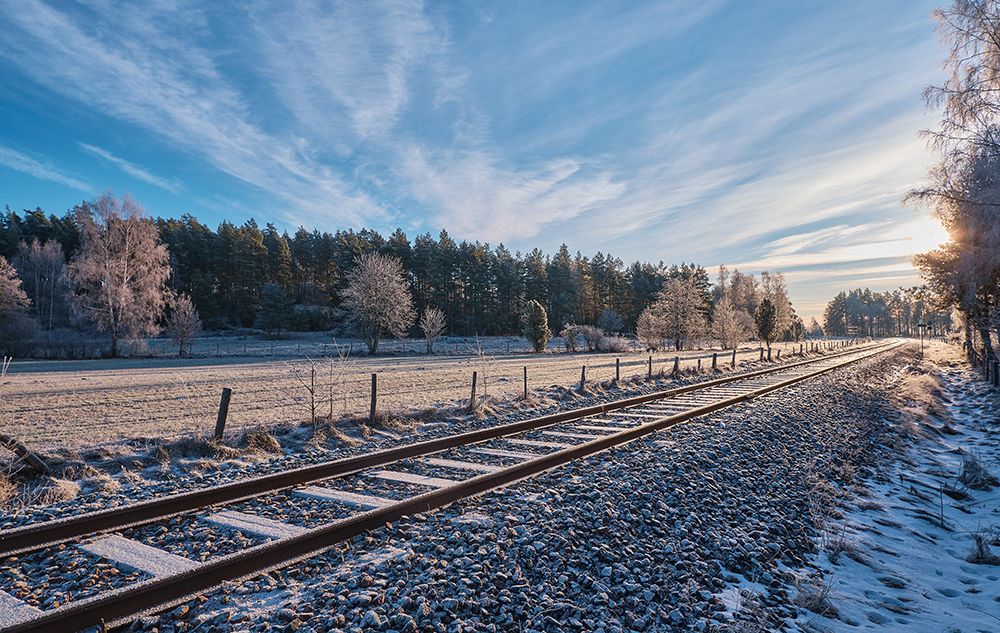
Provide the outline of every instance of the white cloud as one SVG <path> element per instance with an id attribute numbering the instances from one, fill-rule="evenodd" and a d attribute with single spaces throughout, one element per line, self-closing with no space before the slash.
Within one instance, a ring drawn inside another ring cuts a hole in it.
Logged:
<path id="1" fill-rule="evenodd" d="M 93 192 L 94 188 L 89 184 L 73 176 L 66 174 L 50 163 L 36 159 L 28 155 L 8 147 L 0 146 L 0 164 L 12 169 L 40 179 L 51 181 L 84 192 Z"/>
<path id="2" fill-rule="evenodd" d="M 585 174 L 583 166 L 576 161 L 568 159 L 553 160 L 536 169 L 517 170 L 500 166 L 497 159 L 482 151 L 453 152 L 432 159 L 423 149 L 411 147 L 403 159 L 403 174 L 408 180 L 410 189 L 419 201 L 437 210 L 434 220 L 457 234 L 484 241 L 496 242 L 533 237 L 545 228 L 577 217 L 598 205 L 617 198 L 625 189 L 624 183 L 614 181 L 607 173 Z"/>
<path id="3" fill-rule="evenodd" d="M 96 12 L 96 22 L 83 29 L 73 17 L 35 0 L 27 0 L 17 5 L 0 5 L 7 27 L 0 45 L 0 56 L 6 57 L 36 81 L 55 92 L 150 131 L 173 146 L 196 155 L 218 169 L 283 201 L 289 216 L 333 219 L 356 225 L 385 216 L 383 209 L 366 193 L 359 190 L 317 159 L 318 151 L 299 138 L 269 133 L 254 120 L 241 93 L 229 84 L 212 61 L 211 53 L 199 44 L 200 21 L 196 7 L 147 6 L 133 14 L 99 3 L 90 8 Z"/>
<path id="4" fill-rule="evenodd" d="M 266 5 L 251 10 L 251 22 L 259 39 L 261 72 L 274 84 L 279 99 L 312 134 L 344 145 L 342 151 L 349 152 L 352 144 L 372 136 L 383 136 L 391 130 L 410 97 L 410 75 L 417 66 L 427 61 L 447 45 L 424 14 L 422 3 L 411 1 L 398 2 L 284 3 Z"/>
<path id="5" fill-rule="evenodd" d="M 135 178 L 174 193 L 179 193 L 183 187 L 176 178 L 168 179 L 156 176 L 143 167 L 116 156 L 104 149 L 96 146 L 80 142 L 77 144 L 86 151 L 114 165 L 127 174 Z"/>

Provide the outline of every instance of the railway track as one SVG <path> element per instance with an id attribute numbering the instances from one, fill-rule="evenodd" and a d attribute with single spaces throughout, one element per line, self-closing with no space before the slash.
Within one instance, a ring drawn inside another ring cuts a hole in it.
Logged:
<path id="1" fill-rule="evenodd" d="M 113 590 L 82 592 L 65 603 L 42 610 L 39 596 L 28 603 L 0 588 L 0 632 L 44 631 L 53 633 L 124 624 L 139 615 L 161 611 L 226 582 L 256 575 L 308 558 L 348 539 L 409 515 L 424 512 L 501 486 L 695 418 L 734 405 L 899 347 L 903 343 L 891 342 L 866 345 L 812 359 L 590 407 L 451 436 L 120 507 L 0 532 L 0 570 L 26 556 L 42 558 L 78 551 L 89 560 L 112 564 L 134 581 Z M 147 527 L 173 519 L 185 526 L 202 525 L 252 538 L 258 545 L 199 561 L 159 548 Z M 320 508 L 313 514 L 278 513 L 287 520 L 269 517 L 268 506 Z M 254 513 L 255 503 L 263 499 L 265 511 Z"/>

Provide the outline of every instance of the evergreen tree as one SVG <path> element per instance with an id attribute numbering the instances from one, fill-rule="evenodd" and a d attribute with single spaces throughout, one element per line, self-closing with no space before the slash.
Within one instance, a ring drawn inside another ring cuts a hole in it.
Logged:
<path id="1" fill-rule="evenodd" d="M 544 307 L 538 301 L 530 300 L 525 304 L 522 314 L 522 332 L 524 336 L 531 344 L 535 352 L 539 353 L 544 351 L 551 336 L 551 332 L 548 325 L 547 315 Z"/>
<path id="2" fill-rule="evenodd" d="M 294 308 L 292 300 L 282 286 L 275 284 L 266 284 L 261 289 L 256 314 L 256 326 L 270 334 L 278 334 L 282 331 L 290 329 L 294 316 Z"/>

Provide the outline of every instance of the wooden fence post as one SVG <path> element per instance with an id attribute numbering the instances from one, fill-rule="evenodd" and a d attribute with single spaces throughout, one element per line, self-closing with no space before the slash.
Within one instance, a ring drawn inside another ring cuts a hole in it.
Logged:
<path id="1" fill-rule="evenodd" d="M 477 379 L 478 371 L 473 371 L 472 376 L 471 392 L 469 404 L 468 409 L 469 412 L 474 412 L 476 409 L 476 401 Z"/>
<path id="2" fill-rule="evenodd" d="M 648 378 L 652 379 L 652 357 L 653 356 L 649 355 L 648 360 Z"/>
<path id="3" fill-rule="evenodd" d="M 617 384 L 620 380 L 620 358 L 616 358 L 615 371 L 615 381 Z"/>
<path id="4" fill-rule="evenodd" d="M 780 362 L 781 353 L 781 349 L 778 349 L 777 351 L 776 360 L 779 360 Z"/>
<path id="5" fill-rule="evenodd" d="M 675 376 L 679 374 L 680 367 L 679 362 L 679 356 L 675 356 L 674 360 L 673 371 L 673 375 Z"/>
<path id="6" fill-rule="evenodd" d="M 584 391 L 586 383 L 586 365 L 583 365 L 581 369 L 581 375 L 579 389 L 581 392 Z"/>
<path id="7" fill-rule="evenodd" d="M 523 399 L 526 400 L 528 399 L 528 373 L 527 366 L 523 366 Z"/>
<path id="8" fill-rule="evenodd" d="M 718 354 L 717 353 L 713 353 L 712 360 L 712 370 L 713 372 L 717 371 L 717 358 Z"/>
<path id="9" fill-rule="evenodd" d="M 22 461 L 39 474 L 47 474 L 49 471 L 49 467 L 44 461 L 31 451 L 22 443 L 14 438 L 4 434 L 0 434 L 0 445 L 15 453 Z"/>
<path id="10" fill-rule="evenodd" d="M 767 351 L 767 361 L 770 362 L 772 361 L 772 352 L 771 348 L 768 348 Z"/>
<path id="11" fill-rule="evenodd" d="M 731 364 L 733 369 L 735 369 L 736 365 L 737 350 L 734 348 L 732 353 L 732 357 Z"/>
<path id="12" fill-rule="evenodd" d="M 370 405 L 369 421 L 374 422 L 376 416 L 377 404 L 377 373 L 371 373 Z"/>
<path id="13" fill-rule="evenodd" d="M 764 359 L 764 349 L 762 346 L 759 351 L 760 351 L 760 359 L 758 359 L 762 362 Z"/>
<path id="14" fill-rule="evenodd" d="M 227 387 L 222 389 L 221 397 L 214 434 L 214 440 L 219 441 L 223 440 L 224 431 L 228 415 L 228 411 L 232 393 L 231 389 Z"/>

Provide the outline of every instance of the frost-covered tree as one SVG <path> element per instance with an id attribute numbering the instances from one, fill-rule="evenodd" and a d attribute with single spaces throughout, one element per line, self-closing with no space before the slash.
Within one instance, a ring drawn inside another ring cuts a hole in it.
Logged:
<path id="1" fill-rule="evenodd" d="M 404 336 L 414 320 L 414 310 L 412 306 L 412 298 L 407 286 L 401 261 L 397 258 L 376 253 L 368 253 L 357 257 L 355 266 L 347 275 L 347 287 L 343 293 L 343 304 L 348 313 L 351 324 L 359 336 L 366 342 L 370 354 L 376 354 L 381 339 L 385 336 Z"/>
<path id="2" fill-rule="evenodd" d="M 184 294 L 180 294 L 173 297 L 170 302 L 170 309 L 165 328 L 165 332 L 178 347 L 178 356 L 184 356 L 186 348 L 189 352 L 193 341 L 202 331 L 202 323 L 195 307 L 188 296 Z"/>
<path id="3" fill-rule="evenodd" d="M 751 336 L 754 326 L 752 317 L 746 312 L 733 306 L 732 302 L 728 296 L 724 296 L 715 304 L 714 316 L 711 328 L 712 336 L 719 341 L 720 345 L 725 349 L 734 348 Z"/>
<path id="4" fill-rule="evenodd" d="M 909 193 L 908 199 L 929 204 L 947 230 L 951 240 L 939 248 L 915 258 L 915 262 L 940 304 L 955 306 L 964 318 L 966 344 L 974 344 L 973 331 L 977 332 L 988 353 L 995 355 L 991 332 L 1000 303 L 1000 3 L 983 0 L 954 0 L 951 7 L 935 11 L 941 40 L 950 53 L 945 65 L 949 77 L 942 85 L 929 87 L 925 92 L 928 104 L 943 109 L 939 129 L 925 132 L 942 158 L 931 171 L 928 186 Z"/>
<path id="5" fill-rule="evenodd" d="M 522 312 L 522 331 L 524 336 L 531 344 L 535 352 L 539 353 L 544 351 L 551 336 L 546 312 L 544 308 L 538 301 L 530 300 L 525 305 Z"/>
<path id="6" fill-rule="evenodd" d="M 20 352 L 30 346 L 34 338 L 35 324 L 30 318 L 27 313 L 30 304 L 30 300 L 22 288 L 22 284 L 15 269 L 4 257 L 0 256 L 0 344 L 4 356 L 13 355 L 15 351 Z"/>
<path id="7" fill-rule="evenodd" d="M 674 341 L 675 349 L 679 350 L 688 344 L 705 335 L 707 323 L 704 314 L 704 291 L 691 278 L 668 278 L 651 309 L 662 319 L 664 338 Z"/>
<path id="8" fill-rule="evenodd" d="M 24 313 L 30 305 L 30 301 L 22 286 L 22 282 L 13 266 L 4 257 L 0 256 L 0 317 L 5 317 L 9 315 Z"/>
<path id="9" fill-rule="evenodd" d="M 433 353 L 433 344 L 444 332 L 446 328 L 446 319 L 443 311 L 433 307 L 424 309 L 418 323 L 420 329 L 424 336 L 426 344 L 426 350 L 428 354 Z"/>
<path id="10" fill-rule="evenodd" d="M 111 357 L 118 357 L 119 343 L 123 338 L 156 334 L 159 330 L 158 323 L 167 301 L 166 283 L 170 274 L 168 250 L 160 241 L 156 225 L 146 217 L 143 208 L 127 195 L 119 200 L 107 193 L 94 201 L 81 205 L 77 210 L 77 221 L 82 242 L 66 270 L 73 285 L 75 307 L 111 338 Z"/>
<path id="11" fill-rule="evenodd" d="M 651 307 L 647 307 L 640 314 L 636 322 L 636 337 L 648 351 L 658 351 L 664 344 L 664 337 L 665 327 L 662 317 Z"/>
<path id="12" fill-rule="evenodd" d="M 770 355 L 771 345 L 776 339 L 778 335 L 778 319 L 777 312 L 773 303 L 768 298 L 764 298 L 759 305 L 755 315 L 756 332 L 761 341 L 765 343 Z"/>
<path id="13" fill-rule="evenodd" d="M 22 241 L 17 254 L 12 262 L 23 282 L 23 288 L 32 302 L 32 314 L 39 325 L 47 330 L 66 324 L 68 320 L 68 306 L 69 288 L 66 273 L 65 256 L 61 244 L 53 240 L 40 241 L 36 238 L 29 244 Z"/>
<path id="14" fill-rule="evenodd" d="M 761 295 L 770 301 L 775 311 L 775 321 L 776 337 L 782 338 L 791 326 L 794 315 L 792 304 L 788 296 L 783 275 L 779 273 L 771 273 L 765 270 L 761 275 Z"/>
<path id="15" fill-rule="evenodd" d="M 809 325 L 807 331 L 807 335 L 811 338 L 819 338 L 825 335 L 822 327 L 818 320 L 814 316 L 810 320 Z"/>

